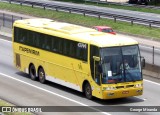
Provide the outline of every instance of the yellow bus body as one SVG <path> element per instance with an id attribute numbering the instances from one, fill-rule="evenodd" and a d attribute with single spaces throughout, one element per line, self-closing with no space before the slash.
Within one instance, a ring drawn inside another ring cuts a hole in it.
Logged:
<path id="1" fill-rule="evenodd" d="M 110 84 L 105 84 L 99 85 L 95 82 L 91 76 L 90 65 L 90 44 L 100 47 L 107 47 L 118 46 L 131 45 L 138 44 L 138 42 L 132 39 L 128 38 L 123 38 L 119 36 L 115 35 L 111 35 L 106 33 L 98 32 L 92 29 L 80 26 L 67 23 L 59 22 L 54 21 L 49 19 L 26 19 L 24 20 L 19 20 L 14 22 L 13 28 L 16 27 L 49 35 L 54 36 L 62 37 L 66 39 L 76 41 L 81 43 L 82 42 L 88 44 L 88 54 L 87 61 L 84 61 L 65 56 L 60 54 L 47 51 L 37 48 L 33 47 L 23 44 L 14 42 L 14 28 L 13 31 L 13 43 L 14 61 L 14 65 L 21 71 L 29 74 L 29 68 L 30 64 L 34 64 L 36 71 L 36 75 L 38 74 L 37 72 L 40 67 L 44 67 L 43 68 L 45 72 L 46 79 L 53 82 L 73 89 L 78 91 L 83 92 L 83 86 L 86 81 L 91 85 L 92 91 L 92 96 L 102 99 L 108 99 L 121 98 L 125 97 L 142 95 L 143 91 L 143 81 L 128 82 L 124 83 Z M 118 88 L 115 90 L 107 90 L 104 88 L 113 86 Z M 142 87 L 135 87 L 136 84 L 142 84 Z"/>

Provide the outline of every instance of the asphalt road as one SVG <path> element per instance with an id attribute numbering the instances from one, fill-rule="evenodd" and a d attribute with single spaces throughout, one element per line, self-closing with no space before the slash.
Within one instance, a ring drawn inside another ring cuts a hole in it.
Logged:
<path id="1" fill-rule="evenodd" d="M 145 45 L 140 45 L 140 48 L 141 54 L 144 58 L 145 57 L 146 62 L 150 64 L 153 64 L 154 63 L 154 65 L 160 66 L 160 60 L 159 62 L 160 54 L 160 49 L 159 48 L 155 48 L 153 52 L 153 47 L 143 46 Z M 154 53 L 154 57 L 153 55 Z M 154 59 L 154 62 L 153 61 Z"/>
<path id="2" fill-rule="evenodd" d="M 0 92 L 0 98 L 8 101 L 16 105 L 23 106 L 55 106 L 105 106 L 110 107 L 114 105 L 115 106 L 127 106 L 159 106 L 160 104 L 159 96 L 160 88 L 160 84 L 158 83 L 153 82 L 145 80 L 144 81 L 144 93 L 142 96 L 125 98 L 124 99 L 104 100 L 95 99 L 91 101 L 91 100 L 86 99 L 84 95 L 81 93 L 65 87 L 49 82 L 46 84 L 41 84 L 37 81 L 33 81 L 25 74 L 16 70 L 13 65 L 13 60 L 12 45 L 10 41 L 5 41 L 7 40 L 0 39 Z M 105 114 L 109 115 L 110 114 L 116 115 L 117 114 L 123 114 L 121 115 L 128 114 L 135 115 L 135 113 L 134 112 L 126 113 L 122 112 L 120 113 L 114 112 L 104 113 L 98 112 L 94 112 L 90 114 Z M 60 113 L 63 114 L 88 114 L 86 113 L 79 112 L 77 113 Z M 142 114 L 147 115 L 151 114 L 150 112 L 146 112 Z M 55 113 L 37 113 L 40 114 L 57 114 Z M 156 115 L 160 114 L 160 112 L 156 112 L 152 114 Z M 137 112 L 136 115 L 140 114 L 142 113 Z M 72 111 L 70 107 L 68 111 Z M 93 109 L 95 108 L 90 108 Z"/>

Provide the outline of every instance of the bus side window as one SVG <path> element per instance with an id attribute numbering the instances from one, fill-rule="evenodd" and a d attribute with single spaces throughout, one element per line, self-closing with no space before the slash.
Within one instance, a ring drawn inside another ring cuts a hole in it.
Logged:
<path id="1" fill-rule="evenodd" d="M 40 47 L 43 49 L 45 49 L 45 36 L 42 34 L 39 35 L 40 41 Z"/>
<path id="2" fill-rule="evenodd" d="M 42 42 L 42 48 L 49 51 L 51 50 L 51 46 L 52 46 L 52 38 L 49 35 L 43 35 L 42 38 L 41 42 Z M 43 41 L 43 42 L 42 42 Z"/>
<path id="3" fill-rule="evenodd" d="M 63 42 L 64 40 L 60 38 L 54 37 L 54 39 L 52 43 L 52 51 L 62 54 L 63 52 L 62 53 L 63 49 Z"/>
<path id="4" fill-rule="evenodd" d="M 65 55 L 69 55 L 69 49 L 70 51 L 69 44 L 70 46 L 70 41 L 66 40 L 64 40 L 63 45 L 63 54 Z"/>
<path id="5" fill-rule="evenodd" d="M 77 47 L 76 57 L 79 59 L 82 59 L 81 50 L 81 48 Z"/>
<path id="6" fill-rule="evenodd" d="M 58 43 L 58 51 L 61 55 L 63 52 L 63 45 L 64 39 L 58 39 L 59 43 L 58 41 L 59 45 Z"/>
<path id="7" fill-rule="evenodd" d="M 88 45 L 86 43 L 86 48 L 77 47 L 76 57 L 79 59 L 84 60 L 82 61 L 87 61 L 87 57 L 88 57 L 87 53 L 88 49 Z"/>
<path id="8" fill-rule="evenodd" d="M 69 50 L 70 48 L 69 53 L 71 57 L 75 57 L 76 55 L 76 42 L 72 41 L 70 41 L 70 43 Z"/>
<path id="9" fill-rule="evenodd" d="M 45 49 L 50 51 L 51 50 L 51 46 L 53 45 L 51 45 L 52 41 L 52 38 L 50 36 L 46 35 L 45 38 Z"/>
<path id="10" fill-rule="evenodd" d="M 20 37 L 20 29 L 16 27 L 14 27 L 14 40 L 15 42 L 19 42 L 20 40 L 19 41 Z"/>
<path id="11" fill-rule="evenodd" d="M 19 40 L 21 40 L 18 42 L 22 43 L 26 43 L 27 39 L 27 35 L 25 31 L 26 30 L 21 29 L 20 35 L 19 38 L 20 36 Z"/>
<path id="12" fill-rule="evenodd" d="M 34 35 L 34 40 L 33 40 L 35 47 L 39 47 L 40 46 L 40 42 L 39 35 L 40 34 L 36 33 Z"/>
<path id="13" fill-rule="evenodd" d="M 35 35 L 33 31 L 29 31 L 28 29 L 27 35 L 28 41 L 28 45 L 33 46 L 35 46 L 35 41 L 34 43 Z"/>
<path id="14" fill-rule="evenodd" d="M 54 52 L 58 52 L 58 39 L 57 38 L 53 36 L 54 38 L 52 40 L 52 51 Z"/>

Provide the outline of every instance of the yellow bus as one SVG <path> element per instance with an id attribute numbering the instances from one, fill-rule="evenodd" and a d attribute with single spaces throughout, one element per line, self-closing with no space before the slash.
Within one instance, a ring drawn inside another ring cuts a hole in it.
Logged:
<path id="1" fill-rule="evenodd" d="M 142 95 L 143 91 L 142 64 L 144 65 L 144 58 L 141 58 L 139 49 L 138 42 L 132 39 L 128 38 L 123 38 L 117 35 L 112 35 L 105 33 L 99 32 L 93 29 L 84 27 L 77 25 L 62 22 L 58 22 L 50 19 L 45 19 L 30 19 L 18 20 L 14 22 L 13 29 L 13 43 L 14 63 L 16 67 L 21 71 L 29 74 L 32 80 L 38 80 L 42 83 L 45 83 L 46 80 L 83 92 L 88 99 L 92 99 L 92 97 L 96 97 L 102 99 L 110 99 L 119 98 Z M 128 62 L 128 66 L 126 69 L 126 62 Z"/>

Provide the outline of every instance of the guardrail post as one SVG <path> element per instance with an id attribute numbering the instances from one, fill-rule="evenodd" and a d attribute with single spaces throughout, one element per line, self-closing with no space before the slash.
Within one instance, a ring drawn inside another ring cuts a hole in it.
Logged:
<path id="1" fill-rule="evenodd" d="M 3 22 L 2 26 L 4 27 L 5 19 L 5 14 L 3 12 Z"/>
<path id="2" fill-rule="evenodd" d="M 132 19 L 131 24 L 133 27 L 133 21 Z"/>
<path id="3" fill-rule="evenodd" d="M 100 20 L 100 15 L 98 15 L 98 19 Z"/>
<path id="4" fill-rule="evenodd" d="M 11 4 L 11 0 L 9 0 L 10 5 Z"/>
<path id="5" fill-rule="evenodd" d="M 97 6 L 99 3 L 99 1 L 97 1 Z"/>
<path id="6" fill-rule="evenodd" d="M 71 10 L 69 10 L 69 13 L 71 13 Z"/>
<path id="7" fill-rule="evenodd" d="M 83 12 L 83 16 L 85 17 L 85 12 Z"/>
<path id="8" fill-rule="evenodd" d="M 13 26 L 13 21 L 14 23 L 13 14 L 12 16 L 12 28 Z"/>
<path id="9" fill-rule="evenodd" d="M 33 5 L 32 3 L 32 7 L 33 9 Z"/>
<path id="10" fill-rule="evenodd" d="M 150 29 L 151 27 L 151 22 L 149 25 Z"/>
<path id="11" fill-rule="evenodd" d="M 43 6 L 44 10 L 46 9 L 45 6 Z"/>
<path id="12" fill-rule="evenodd" d="M 114 17 L 114 21 L 116 24 L 116 17 Z"/>
<path id="13" fill-rule="evenodd" d="M 154 45 L 153 48 L 153 56 L 152 63 L 154 66 Z"/>

